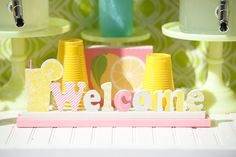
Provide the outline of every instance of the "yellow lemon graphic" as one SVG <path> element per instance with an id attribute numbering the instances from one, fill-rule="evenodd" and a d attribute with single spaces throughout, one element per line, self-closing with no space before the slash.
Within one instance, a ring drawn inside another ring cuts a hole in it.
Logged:
<path id="1" fill-rule="evenodd" d="M 137 91 L 141 89 L 142 87 L 142 82 L 144 75 L 145 63 L 140 59 L 136 57 L 128 56 L 127 57 L 123 57 L 116 61 L 113 65 L 111 71 L 111 79 L 113 84 L 115 88 L 119 90 L 122 89 L 126 89 L 130 91 Z"/>
<path id="2" fill-rule="evenodd" d="M 92 60 L 90 72 L 91 84 L 92 82 L 93 89 L 97 90 L 99 94 L 100 94 L 102 98 L 104 94 L 102 88 L 101 90 L 101 85 L 106 82 L 112 82 L 112 100 L 118 91 L 122 89 L 126 89 L 130 91 L 137 91 L 141 89 L 142 87 L 142 83 L 144 75 L 145 64 L 142 60 L 136 57 L 130 56 L 119 58 L 119 56 L 112 54 L 107 54 L 97 56 Z"/>
<path id="3" fill-rule="evenodd" d="M 54 59 L 49 59 L 43 63 L 41 67 L 44 73 L 47 74 L 46 77 L 51 80 L 57 80 L 61 78 L 63 74 L 63 67 L 60 63 L 60 62 Z"/>
<path id="4" fill-rule="evenodd" d="M 98 91 L 102 98 L 103 98 L 103 93 L 104 95 L 102 88 L 101 90 L 101 85 L 106 82 L 111 82 L 111 69 L 113 64 L 118 60 L 119 60 L 119 57 L 116 55 L 108 53 L 109 54 L 103 54 L 105 55 L 98 56 L 92 60 L 92 64 L 94 61 L 94 66 L 93 68 L 91 63 L 90 76 L 91 76 L 90 78 L 93 88 L 94 89 Z M 112 88 L 112 98 L 113 98 L 117 91 L 115 88 Z M 99 77 L 99 70 L 100 72 L 102 67 L 103 69 L 104 67 L 103 72 L 100 77 L 100 80 Z M 93 70 L 94 67 L 94 72 Z"/>
<path id="5" fill-rule="evenodd" d="M 144 70 L 145 66 L 144 62 L 140 59 L 136 57 L 128 56 L 120 58 L 117 56 L 113 54 L 104 54 L 93 59 L 91 66 L 90 74 L 91 78 L 91 82 L 94 89 L 98 91 L 102 98 L 103 98 L 103 91 L 100 86 L 104 83 L 107 82 L 112 82 L 112 97 L 113 99 L 115 95 L 119 90 L 123 89 L 126 89 L 130 91 L 135 91 L 140 90 L 142 86 L 142 82 L 144 75 Z"/>

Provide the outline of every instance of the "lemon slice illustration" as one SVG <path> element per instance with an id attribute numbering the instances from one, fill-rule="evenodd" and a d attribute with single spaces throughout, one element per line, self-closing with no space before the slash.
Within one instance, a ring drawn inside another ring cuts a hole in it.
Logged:
<path id="1" fill-rule="evenodd" d="M 60 62 L 55 59 L 49 59 L 43 63 L 41 67 L 45 74 L 46 74 L 46 78 L 47 76 L 50 80 L 55 81 L 61 78 L 63 74 L 63 67 L 60 63 Z"/>
<path id="2" fill-rule="evenodd" d="M 114 86 L 118 89 L 126 89 L 132 91 L 137 91 L 141 89 L 142 87 L 142 82 L 144 75 L 145 66 L 144 62 L 140 59 L 136 57 L 128 56 L 121 58 L 114 63 L 112 67 L 111 74 L 111 79 Z"/>

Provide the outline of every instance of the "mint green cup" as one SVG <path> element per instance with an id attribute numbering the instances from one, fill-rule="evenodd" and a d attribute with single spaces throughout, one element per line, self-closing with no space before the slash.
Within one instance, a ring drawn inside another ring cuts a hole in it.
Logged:
<path id="1" fill-rule="evenodd" d="M 220 31 L 219 21 L 219 17 L 217 13 L 217 8 L 219 8 L 221 1 L 222 0 L 180 0 L 180 12 L 179 16 L 180 26 L 181 31 L 185 32 L 186 33 L 196 34 L 217 35 L 236 35 L 236 0 L 227 0 L 228 4 L 228 31 L 224 32 Z"/>
<path id="2" fill-rule="evenodd" d="M 48 27 L 49 9 L 49 5 L 48 0 L 22 0 L 23 12 L 23 17 L 25 25 L 21 28 L 16 27 L 15 21 L 13 16 L 12 12 L 9 11 L 9 1 L 11 0 L 0 0 L 0 30 L 3 31 L 29 31 L 43 29 L 47 27 Z"/>

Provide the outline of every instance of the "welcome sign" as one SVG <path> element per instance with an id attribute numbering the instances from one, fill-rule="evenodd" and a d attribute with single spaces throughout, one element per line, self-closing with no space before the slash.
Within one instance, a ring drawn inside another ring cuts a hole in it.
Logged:
<path id="1" fill-rule="evenodd" d="M 151 127 L 155 126 L 164 127 L 210 127 L 210 119 L 206 118 L 205 111 L 202 111 L 203 108 L 204 96 L 200 90 L 193 90 L 186 94 L 180 90 L 173 91 L 169 90 L 162 91 L 158 90 L 152 93 L 150 93 L 144 90 L 133 92 L 126 89 L 120 89 L 112 98 L 112 83 L 108 82 L 101 84 L 103 96 L 97 91 L 93 89 L 85 92 L 84 90 L 87 85 L 85 82 L 66 82 L 64 85 L 66 90 L 62 93 L 60 82 L 53 82 L 63 76 L 63 69 L 60 63 L 54 59 L 50 59 L 43 63 L 42 67 L 39 69 L 27 70 L 26 81 L 29 96 L 28 112 L 25 112 L 19 115 L 17 119 L 17 127 L 89 127 L 93 126 L 104 127 L 112 127 L 110 126 L 123 127 L 133 126 L 140 127 Z M 58 111 L 49 111 L 50 93 L 51 91 L 58 108 Z M 78 107 L 82 99 L 86 110 L 84 111 L 78 111 Z M 71 107 L 71 111 L 64 111 L 64 106 L 69 103 Z M 40 84 L 35 84 L 35 82 L 40 78 Z M 150 110 L 151 103 L 155 107 Z M 75 90 L 75 86 L 78 86 L 78 90 Z M 38 100 L 37 103 L 30 100 Z M 112 106 L 112 100 L 114 100 L 114 106 Z M 102 101 L 101 97 L 105 98 Z"/>
<path id="2" fill-rule="evenodd" d="M 115 94 L 114 101 L 115 109 L 112 106 L 112 99 L 111 95 L 112 89 L 112 85 L 110 81 L 101 85 L 101 89 L 103 89 L 104 96 L 103 104 L 101 104 L 101 95 L 95 90 L 90 90 L 84 94 L 84 90 L 86 86 L 86 82 L 78 82 L 77 84 L 79 89 L 77 93 L 75 90 L 76 83 L 72 82 L 67 82 L 64 84 L 67 92 L 63 93 L 61 90 L 61 84 L 57 82 L 51 84 L 51 90 L 56 102 L 59 111 L 63 111 L 64 107 L 65 107 L 66 103 L 70 103 L 72 111 L 77 111 L 82 98 L 83 97 L 84 104 L 87 111 L 114 111 L 116 110 L 120 112 L 126 112 L 130 111 L 132 105 L 136 111 L 148 111 L 152 102 L 155 102 L 156 110 L 158 112 L 166 111 L 167 112 L 171 112 L 175 111 L 182 112 L 187 111 L 194 112 L 201 111 L 203 107 L 204 96 L 200 90 L 194 90 L 190 91 L 187 95 L 186 102 L 184 97 L 185 93 L 180 90 L 173 91 L 169 90 L 162 91 L 158 90 L 150 94 L 148 91 L 143 90 L 133 93 L 125 89 L 120 90 Z M 163 101 L 165 99 L 167 103 L 163 105 Z M 174 97 L 176 101 L 176 105 L 174 105 Z M 155 98 L 155 100 L 152 99 Z"/>

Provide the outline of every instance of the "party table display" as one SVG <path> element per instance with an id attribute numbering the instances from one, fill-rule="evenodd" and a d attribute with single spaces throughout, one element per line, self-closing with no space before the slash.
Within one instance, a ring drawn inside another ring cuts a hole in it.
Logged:
<path id="1" fill-rule="evenodd" d="M 89 64 L 91 66 L 86 66 L 86 61 L 83 48 L 83 41 L 78 39 L 60 41 L 58 59 L 49 59 L 42 64 L 41 68 L 35 69 L 26 69 L 26 86 L 28 94 L 28 111 L 20 114 L 17 119 L 17 127 L 90 127 L 94 126 L 101 127 L 131 127 L 129 126 L 143 127 L 210 127 L 210 120 L 206 116 L 206 112 L 203 110 L 204 96 L 200 90 L 193 90 L 187 93 L 179 89 L 175 91 L 173 81 L 171 59 L 171 55 L 159 53 L 155 54 L 145 52 L 146 65 L 140 60 L 131 54 L 129 48 L 120 48 L 126 56 L 122 56 L 113 63 L 109 65 L 109 73 L 118 73 L 116 76 L 124 79 L 120 82 L 113 78 L 101 81 L 101 77 L 105 71 L 95 67 L 103 66 L 106 62 L 103 54 L 94 57 Z M 87 67 L 91 67 L 91 72 L 89 76 L 93 78 L 94 82 L 88 85 Z M 78 75 L 74 75 L 76 71 L 67 67 L 72 67 L 77 66 L 83 71 L 77 71 Z M 128 68 L 134 69 L 136 67 L 138 73 L 134 74 L 132 70 L 129 72 Z M 148 48 L 139 48 L 136 49 L 151 50 Z M 117 88 L 118 82 L 121 87 Z M 129 87 L 136 87 L 138 88 L 127 88 Z M 137 83 L 133 83 L 136 79 Z M 76 53 L 79 52 L 79 57 Z M 130 83 L 130 86 L 126 85 Z"/>

